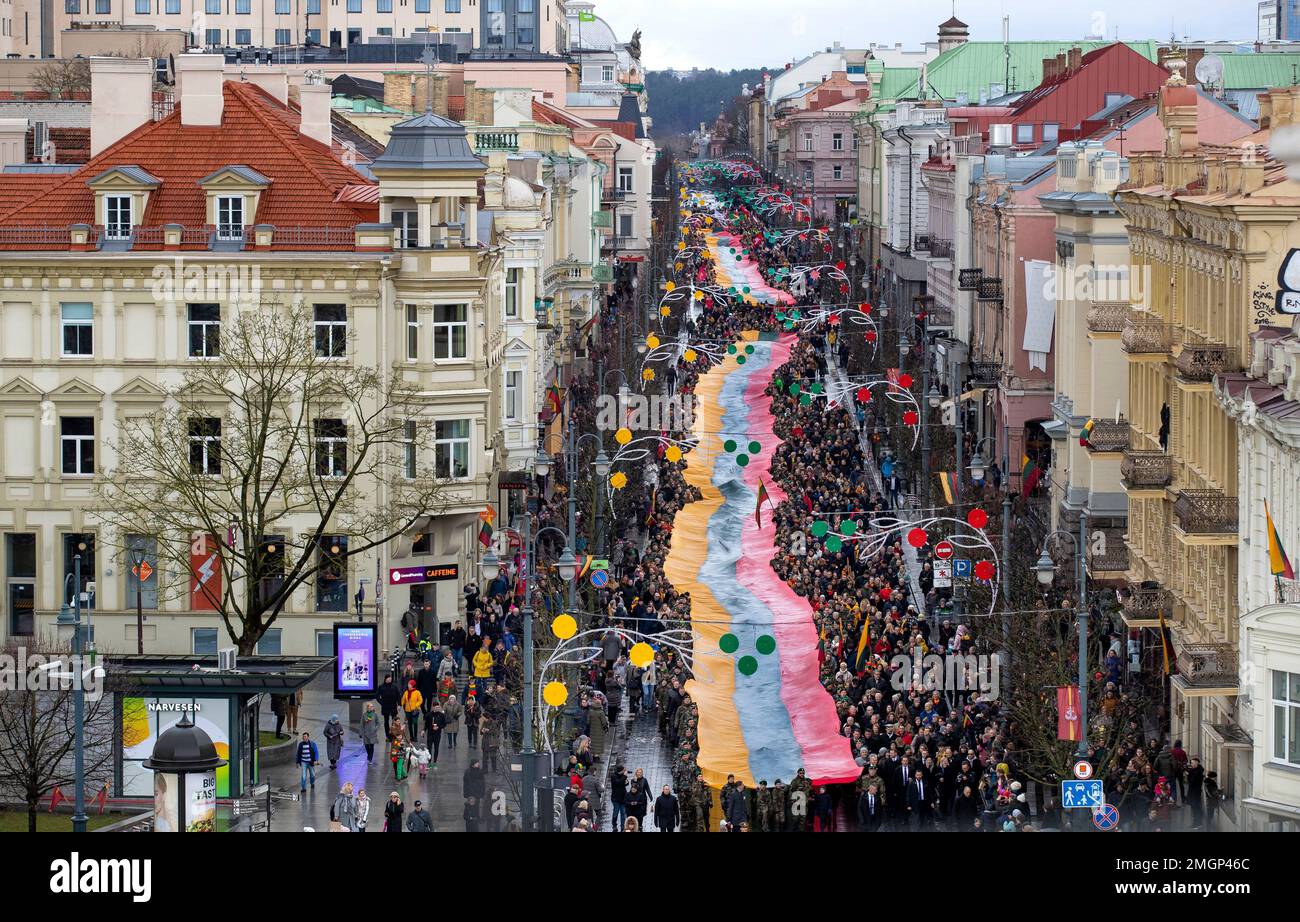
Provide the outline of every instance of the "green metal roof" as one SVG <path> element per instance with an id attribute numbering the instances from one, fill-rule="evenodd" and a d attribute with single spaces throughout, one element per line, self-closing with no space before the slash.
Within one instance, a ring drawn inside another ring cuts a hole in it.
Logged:
<path id="1" fill-rule="evenodd" d="M 972 103 L 977 102 L 980 94 L 994 84 L 1003 84 L 1007 93 L 1031 90 L 1041 83 L 1043 60 L 1079 47 L 1084 54 L 1113 43 L 1109 42 L 1063 41 L 1021 41 L 1004 44 L 1000 42 L 967 42 L 938 56 L 928 67 L 927 92 L 932 99 L 935 92 L 944 99 L 953 100 L 960 94 L 966 94 Z M 886 80 L 890 70 L 911 72 L 911 80 L 893 95 L 881 92 L 881 99 L 920 99 L 918 88 L 919 68 L 886 68 Z M 1158 60 L 1158 41 L 1126 42 L 1131 48 L 1153 62 Z M 1007 50 L 1010 54 L 1010 86 L 1007 79 Z"/>
<path id="2" fill-rule="evenodd" d="M 1289 86 L 1297 82 L 1297 77 L 1300 73 L 1300 53 L 1242 53 L 1217 55 L 1224 62 L 1224 88 L 1229 90 L 1238 89 L 1263 89 L 1271 87 Z"/>

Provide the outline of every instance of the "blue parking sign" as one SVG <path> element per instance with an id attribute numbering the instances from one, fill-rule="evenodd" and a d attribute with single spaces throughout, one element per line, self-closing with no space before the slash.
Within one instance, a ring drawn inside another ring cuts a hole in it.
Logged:
<path id="1" fill-rule="evenodd" d="M 968 558 L 955 558 L 953 561 L 953 571 L 955 578 L 969 580 L 971 579 L 972 571 L 972 560 Z"/>
<path id="2" fill-rule="evenodd" d="M 1094 810 L 1105 804 L 1102 780 L 1070 780 L 1061 782 L 1061 804 L 1064 809 L 1087 809 Z"/>

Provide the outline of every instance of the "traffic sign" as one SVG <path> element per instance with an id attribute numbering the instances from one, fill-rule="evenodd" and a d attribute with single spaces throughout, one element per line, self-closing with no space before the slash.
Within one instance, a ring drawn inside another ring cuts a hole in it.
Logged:
<path id="1" fill-rule="evenodd" d="M 154 571 L 150 564 L 146 561 L 141 561 L 140 565 L 132 567 L 132 573 L 137 576 L 138 580 L 142 583 L 147 582 Z"/>
<path id="2" fill-rule="evenodd" d="M 1091 779 L 1093 772 L 1093 767 L 1090 762 L 1083 760 L 1078 760 L 1073 767 L 1073 772 L 1076 779 L 1085 781 Z"/>
<path id="3" fill-rule="evenodd" d="M 954 546 L 948 541 L 944 540 L 935 545 L 934 556 L 940 560 L 948 560 L 952 558 L 954 553 Z"/>
<path id="4" fill-rule="evenodd" d="M 954 576 L 959 579 L 968 580 L 971 578 L 972 570 L 972 561 L 968 558 L 957 558 L 952 561 L 954 568 Z"/>
<path id="5" fill-rule="evenodd" d="M 1105 801 L 1102 780 L 1072 780 L 1061 782 L 1061 804 L 1064 809 L 1095 809 L 1104 805 Z"/>
<path id="6" fill-rule="evenodd" d="M 597 588 L 602 588 L 608 584 L 609 580 L 609 575 L 608 570 L 593 570 L 590 576 L 590 580 L 593 586 Z"/>
<path id="7" fill-rule="evenodd" d="M 936 588 L 950 588 L 952 585 L 952 561 L 939 560 L 934 562 L 933 567 L 933 586 Z"/>
<path id="8" fill-rule="evenodd" d="M 1108 804 L 1103 804 L 1094 811 L 1093 816 L 1093 822 L 1096 827 L 1103 831 L 1113 831 L 1118 825 L 1120 817 L 1118 809 L 1114 805 Z"/>

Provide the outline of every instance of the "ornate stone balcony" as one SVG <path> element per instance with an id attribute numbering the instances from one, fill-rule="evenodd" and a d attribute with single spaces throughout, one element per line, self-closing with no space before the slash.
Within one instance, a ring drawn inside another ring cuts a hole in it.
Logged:
<path id="1" fill-rule="evenodd" d="M 1149 623 L 1158 625 L 1162 611 L 1167 623 L 1172 616 L 1173 597 L 1169 590 L 1159 587 L 1152 588 L 1132 588 L 1122 603 L 1124 621 L 1131 627 Z"/>
<path id="2" fill-rule="evenodd" d="M 1239 688 L 1239 658 L 1234 645 L 1223 643 L 1187 644 L 1177 649 L 1178 683 L 1184 692 L 1192 691 L 1201 695 L 1216 694 L 1236 695 Z"/>
<path id="3" fill-rule="evenodd" d="M 1127 420 L 1122 419 L 1117 422 L 1110 420 L 1096 420 L 1085 447 L 1092 452 L 1117 452 L 1124 451 L 1129 448 L 1130 424 Z"/>
<path id="4" fill-rule="evenodd" d="M 1172 340 L 1172 327 L 1157 317 L 1137 312 L 1131 312 L 1126 320 L 1121 333 L 1121 344 L 1125 352 L 1132 354 L 1165 354 L 1170 351 Z"/>
<path id="5" fill-rule="evenodd" d="M 1131 310 L 1130 304 L 1126 302 L 1094 301 L 1086 316 L 1087 328 L 1091 332 L 1121 333 L 1124 329 Z"/>
<path id="6" fill-rule="evenodd" d="M 977 289 L 977 299 L 982 302 L 1001 302 L 1003 298 L 1003 287 L 1001 278 L 989 277 L 985 276 L 980 279 Z"/>
<path id="7" fill-rule="evenodd" d="M 1238 499 L 1216 490 L 1182 490 L 1174 504 L 1173 510 L 1182 531 L 1189 535 L 1235 535 L 1238 530 Z"/>
<path id="8" fill-rule="evenodd" d="M 1167 452 L 1126 450 L 1121 465 L 1121 478 L 1126 489 L 1162 489 L 1172 483 L 1173 471 L 1172 458 Z"/>
<path id="9" fill-rule="evenodd" d="M 1175 362 L 1179 376 L 1187 381 L 1204 382 L 1210 381 L 1214 375 L 1237 369 L 1234 350 L 1222 343 L 1210 341 L 1189 331 L 1185 342 Z"/>
<path id="10" fill-rule="evenodd" d="M 982 277 L 982 269 L 960 269 L 958 275 L 958 289 L 964 291 L 975 291 L 979 288 L 979 283 Z"/>
<path id="11" fill-rule="evenodd" d="M 1000 382 L 1002 366 L 1000 362 L 981 362 L 977 361 L 969 363 L 969 371 L 968 378 L 973 383 L 989 385 Z"/>

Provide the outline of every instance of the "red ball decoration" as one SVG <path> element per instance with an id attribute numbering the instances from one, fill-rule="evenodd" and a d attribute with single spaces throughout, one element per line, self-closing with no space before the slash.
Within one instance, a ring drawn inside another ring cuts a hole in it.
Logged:
<path id="1" fill-rule="evenodd" d="M 908 410 L 903 415 L 903 421 L 905 425 L 914 426 L 918 424 L 918 414 L 914 411 Z"/>
<path id="2" fill-rule="evenodd" d="M 967 521 L 970 526 L 977 529 L 984 529 L 988 522 L 988 515 L 983 509 L 977 508 L 972 508 L 967 515 Z"/>
<path id="3" fill-rule="evenodd" d="M 928 542 L 928 534 L 924 529 L 917 527 L 909 531 L 907 538 L 909 544 L 915 548 L 920 548 L 925 546 Z"/>
<path id="4" fill-rule="evenodd" d="M 879 595 L 882 600 L 888 600 L 891 596 L 891 590 L 887 585 L 879 590 Z"/>
<path id="5" fill-rule="evenodd" d="M 871 399 L 871 393 L 869 388 L 863 387 L 856 392 L 857 399 L 864 404 L 869 403 Z"/>
<path id="6" fill-rule="evenodd" d="M 872 311 L 872 306 L 868 303 L 864 303 L 859 305 L 859 310 L 863 313 L 869 315 Z"/>
<path id="7" fill-rule="evenodd" d="M 912 386 L 913 380 L 911 376 L 907 374 L 901 374 L 898 378 L 898 385 L 906 390 Z"/>
<path id="8" fill-rule="evenodd" d="M 976 579 L 983 581 L 991 581 L 994 576 L 994 565 L 991 561 L 985 560 L 981 560 L 976 563 L 974 567 L 974 575 Z"/>
<path id="9" fill-rule="evenodd" d="M 873 343 L 877 340 L 877 335 L 875 331 L 867 331 L 864 335 L 865 341 L 869 343 Z"/>
<path id="10" fill-rule="evenodd" d="M 836 315 L 831 315 L 828 319 L 828 324 L 833 325 L 838 325 L 840 322 L 840 318 L 838 314 L 834 314 Z"/>
<path id="11" fill-rule="evenodd" d="M 837 261 L 835 264 L 836 269 L 842 271 L 845 269 L 846 264 L 842 261 Z"/>

